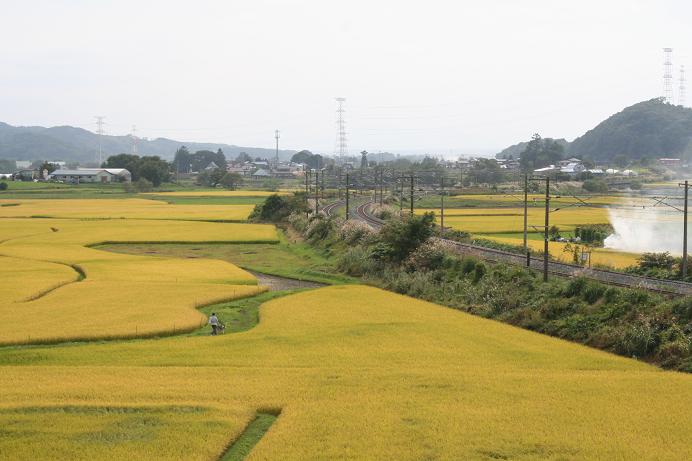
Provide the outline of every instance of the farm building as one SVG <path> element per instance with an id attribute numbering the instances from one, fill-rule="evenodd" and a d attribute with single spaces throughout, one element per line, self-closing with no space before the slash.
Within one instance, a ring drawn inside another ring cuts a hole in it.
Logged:
<path id="1" fill-rule="evenodd" d="M 62 169 L 56 170 L 49 175 L 48 179 L 74 183 L 100 183 L 123 182 L 131 182 L 131 173 L 126 169 L 78 169 L 74 170 Z"/>

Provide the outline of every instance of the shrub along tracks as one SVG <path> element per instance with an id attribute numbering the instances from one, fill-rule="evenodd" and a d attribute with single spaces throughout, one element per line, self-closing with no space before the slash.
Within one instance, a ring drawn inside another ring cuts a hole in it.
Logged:
<path id="1" fill-rule="evenodd" d="M 679 295 L 692 295 L 692 283 L 678 281 L 664 280 L 600 269 L 586 268 L 581 266 L 559 262 L 549 261 L 548 270 L 550 274 L 566 277 L 583 276 L 606 284 L 630 288 L 639 288 L 664 294 Z M 526 257 L 522 255 L 475 245 L 458 242 L 446 239 L 440 239 L 453 247 L 459 254 L 473 256 L 489 261 L 524 266 L 526 265 Z M 369 207 L 375 203 L 370 201 L 360 205 L 356 208 L 356 217 L 376 229 L 381 227 L 385 222 L 369 214 Z M 539 271 L 543 269 L 543 260 L 538 258 L 531 258 L 530 268 Z M 336 207 L 329 208 L 330 215 Z"/>

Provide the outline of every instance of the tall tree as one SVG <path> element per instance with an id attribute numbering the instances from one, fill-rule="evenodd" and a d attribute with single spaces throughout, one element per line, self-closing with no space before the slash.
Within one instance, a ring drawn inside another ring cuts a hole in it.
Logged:
<path id="1" fill-rule="evenodd" d="M 186 146 L 182 146 L 176 151 L 173 164 L 174 166 L 174 171 L 180 173 L 189 173 L 191 166 L 191 155 Z"/>
<path id="2" fill-rule="evenodd" d="M 528 172 L 551 165 L 553 165 L 563 158 L 564 154 L 564 147 L 559 143 L 550 139 L 544 139 L 538 134 L 534 134 L 524 150 L 520 155 L 520 166 L 523 172 Z"/>

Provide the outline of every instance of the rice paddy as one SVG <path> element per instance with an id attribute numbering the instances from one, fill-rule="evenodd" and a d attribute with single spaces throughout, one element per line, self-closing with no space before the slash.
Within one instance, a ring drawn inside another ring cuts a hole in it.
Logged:
<path id="1" fill-rule="evenodd" d="M 116 254 L 97 250 L 88 247 L 103 242 L 248 242 L 277 242 L 277 236 L 273 227 L 264 225 L 183 221 L 39 219 L 3 219 L 0 253 L 7 265 L 1 270 L 13 284 L 3 284 L 0 294 L 5 295 L 0 310 L 0 344 L 52 342 L 80 339 L 145 336 L 197 328 L 206 318 L 195 309 L 201 305 L 255 294 L 261 291 L 252 275 L 227 262 L 217 260 L 179 259 Z M 34 321 L 27 323 L 28 311 Z"/>
<path id="2" fill-rule="evenodd" d="M 688 416 L 692 406 L 692 376 L 663 370 L 642 363 L 367 286 L 339 285 L 270 299 L 261 306 L 259 324 L 245 331 L 218 336 L 178 334 L 199 327 L 207 318 L 195 307 L 259 293 L 262 289 L 251 275 L 229 262 L 202 258 L 174 258 L 163 253 L 144 256 L 106 252 L 93 246 L 101 243 L 210 242 L 277 242 L 273 226 L 204 221 L 217 213 L 213 205 L 195 207 L 198 220 L 175 220 L 177 204 L 155 219 L 142 219 L 139 201 L 125 200 L 118 210 L 136 218 L 98 219 L 105 211 L 73 204 L 74 217 L 65 203 L 55 207 L 62 217 L 38 219 L 5 216 L 0 222 L 0 344 L 0 413 L 0 458 L 18 460 L 64 459 L 219 460 L 224 453 L 250 460 L 471 459 L 572 460 L 609 459 L 675 460 L 692 458 L 692 423 Z M 269 415 L 258 444 L 233 444 L 242 434 L 253 431 L 257 415 Z M 51 212 L 49 203 L 30 205 Z M 79 343 L 45 344 L 75 340 Z"/>
<path id="3" fill-rule="evenodd" d="M 585 225 L 610 224 L 613 219 L 612 212 L 616 211 L 619 217 L 627 217 L 631 222 L 652 223 L 679 223 L 681 218 L 680 214 L 662 205 L 653 208 L 653 199 L 642 197 L 618 196 L 596 196 L 587 198 L 581 206 L 575 206 L 575 199 L 571 197 L 555 197 L 551 199 L 550 216 L 550 226 L 556 226 L 563 237 L 573 236 L 576 228 Z M 452 198 L 467 200 L 477 203 L 487 202 L 488 207 L 444 208 L 444 226 L 470 233 L 474 236 L 512 245 L 523 245 L 524 213 L 523 207 L 517 203 L 520 197 L 513 195 L 489 194 L 485 195 L 460 195 Z M 534 250 L 543 251 L 542 236 L 545 220 L 545 207 L 540 194 L 529 195 L 529 206 L 527 210 L 527 229 L 530 235 L 529 246 Z M 584 248 L 591 251 L 591 264 L 618 269 L 636 265 L 640 254 L 598 247 Z M 574 262 L 567 243 L 550 241 L 549 246 L 550 255 L 556 259 L 567 262 Z M 434 211 L 439 224 L 441 209 L 419 208 L 416 212 Z M 536 234 L 541 234 L 538 239 L 533 238 Z"/>
<path id="4" fill-rule="evenodd" d="M 117 459 L 126 451 L 128 459 L 217 459 L 233 439 L 265 408 L 282 414 L 246 459 L 546 459 L 687 459 L 692 453 L 688 442 L 692 427 L 687 417 L 692 400 L 692 376 L 661 371 L 648 365 L 368 287 L 340 285 L 272 300 L 261 308 L 261 324 L 248 332 L 214 337 L 185 337 L 133 342 L 5 350 L 0 353 L 3 377 L 0 383 L 0 450 L 14 459 L 41 459 L 57 452 L 70 459 Z"/>
<path id="5" fill-rule="evenodd" d="M 24 199 L 0 200 L 0 204 L 5 203 L 13 203 L 18 205 L 7 207 L 0 207 L 0 218 L 15 217 L 29 218 L 34 217 L 54 218 L 91 219 L 165 219 L 188 220 L 229 221 L 245 221 L 254 208 L 253 204 L 223 205 L 206 205 L 202 208 L 196 205 L 174 205 L 158 200 L 150 200 L 142 198 L 120 199 L 54 199 L 50 200 L 34 199 Z"/>

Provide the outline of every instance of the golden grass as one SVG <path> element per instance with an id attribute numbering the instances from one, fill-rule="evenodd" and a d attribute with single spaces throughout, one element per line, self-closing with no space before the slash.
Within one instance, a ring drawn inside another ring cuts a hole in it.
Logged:
<path id="1" fill-rule="evenodd" d="M 592 266 L 596 265 L 609 266 L 613 268 L 623 268 L 635 265 L 637 264 L 637 259 L 640 255 L 632 253 L 628 253 L 602 248 L 592 248 L 591 259 Z M 571 252 L 565 252 L 564 249 L 569 244 L 560 242 L 550 242 L 549 243 L 549 254 L 562 262 L 573 263 L 573 256 Z M 504 237 L 477 235 L 480 237 L 499 242 L 519 246 L 523 245 L 523 238 Z M 528 240 L 529 247 L 534 251 L 543 251 L 544 247 L 544 240 Z M 576 244 L 570 244 L 573 248 Z M 589 250 L 585 246 L 584 250 Z"/>
<path id="2" fill-rule="evenodd" d="M 470 208 L 468 209 L 453 209 L 445 210 L 445 225 L 457 229 L 473 233 L 506 233 L 523 231 L 523 208 Z M 550 225 L 556 225 L 562 230 L 567 231 L 572 230 L 577 226 L 587 224 L 609 224 L 608 208 L 575 207 L 561 209 L 550 214 Z M 544 208 L 538 207 L 528 208 L 528 226 L 544 226 Z M 436 217 L 439 222 L 439 210 L 431 210 L 436 212 Z M 428 210 L 420 209 L 416 211 L 420 213 Z M 531 232 L 534 227 L 528 227 Z"/>
<path id="3" fill-rule="evenodd" d="M 143 341 L 0 351 L 0 427 L 0 452 L 10 459 L 161 459 L 214 460 L 260 408 L 281 408 L 281 415 L 247 459 L 346 459 L 449 460 L 466 459 L 579 460 L 606 459 L 677 460 L 691 458 L 692 376 L 660 370 L 646 364 L 369 287 L 341 285 L 277 299 L 263 305 L 261 325 L 248 332 L 217 337 L 183 337 Z"/>
<path id="4" fill-rule="evenodd" d="M 276 194 L 281 195 L 287 195 L 290 193 L 286 191 L 271 191 L 249 190 L 195 190 L 191 191 L 154 192 L 144 193 L 140 195 L 170 196 L 191 197 L 265 197 Z"/>
<path id="5" fill-rule="evenodd" d="M 169 204 L 163 201 L 138 198 L 130 199 L 64 199 L 44 200 L 38 199 L 0 200 L 0 203 L 19 203 L 19 206 L 0 207 L 0 218 L 15 217 L 89 218 L 116 219 L 166 219 L 189 220 L 236 221 L 245 221 L 253 209 L 255 205 L 187 205 Z"/>
<path id="6" fill-rule="evenodd" d="M 257 293 L 256 279 L 250 273 L 221 260 L 181 259 L 115 254 L 87 247 L 104 241 L 115 242 L 277 242 L 277 234 L 271 225 L 149 220 L 107 220 L 83 221 L 68 219 L 3 219 L 3 235 L 8 237 L 0 246 L 0 264 L 3 260 L 8 263 L 0 272 L 8 282 L 0 290 L 0 344 L 161 334 L 195 328 L 205 317 L 194 309 L 200 305 Z M 66 265 L 76 265 L 86 276 L 86 280 L 65 284 L 77 279 L 79 273 Z M 21 302 L 33 297 L 39 297 L 28 302 Z"/>
<path id="7" fill-rule="evenodd" d="M 514 194 L 464 194 L 452 196 L 452 198 L 460 200 L 467 200 L 476 202 L 480 201 L 507 203 L 523 203 L 523 192 L 518 192 Z M 598 195 L 590 196 L 587 194 L 577 194 L 577 197 L 592 205 L 611 205 L 624 204 L 629 202 L 631 198 L 625 196 L 611 195 Z M 558 194 L 551 198 L 551 203 L 564 205 L 565 204 L 580 203 L 572 196 Z M 544 203 L 545 194 L 528 194 L 528 199 L 530 203 L 538 202 Z"/>
<path id="8" fill-rule="evenodd" d="M 24 301 L 51 289 L 76 280 L 79 276 L 72 268 L 66 265 L 52 263 L 0 256 L 0 306 L 9 303 Z"/>

